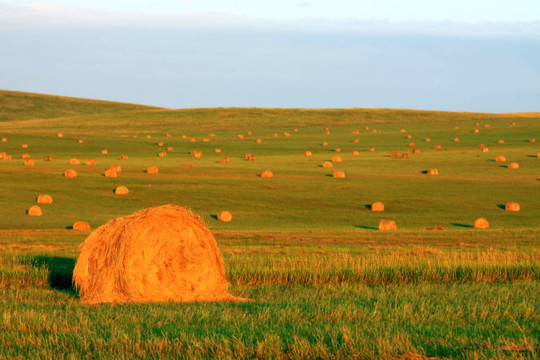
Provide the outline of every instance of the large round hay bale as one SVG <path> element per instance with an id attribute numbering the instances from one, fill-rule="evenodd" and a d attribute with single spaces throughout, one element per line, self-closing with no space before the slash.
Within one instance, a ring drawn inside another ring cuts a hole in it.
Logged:
<path id="1" fill-rule="evenodd" d="M 118 173 L 122 172 L 122 168 L 121 165 L 114 164 L 110 166 L 110 169 L 114 170 L 117 174 Z"/>
<path id="2" fill-rule="evenodd" d="M 82 221 L 76 221 L 73 225 L 73 230 L 87 231 L 91 230 L 91 226 L 86 222 Z"/>
<path id="3" fill-rule="evenodd" d="M 80 161 L 79 160 L 75 158 L 71 158 L 69 161 L 69 164 L 72 165 L 79 165 L 80 163 Z"/>
<path id="4" fill-rule="evenodd" d="M 227 293 L 228 282 L 226 278 L 223 264 L 216 241 L 200 219 L 187 210 L 174 205 L 166 205 L 143 210 L 129 216 L 112 220 L 93 231 L 85 241 L 73 272 L 73 279 L 82 301 L 86 303 L 121 303 L 213 301 L 224 300 L 232 301 L 246 299 L 237 298 Z"/>
<path id="5" fill-rule="evenodd" d="M 333 176 L 335 178 L 345 178 L 345 173 L 342 171 L 334 171 Z"/>
<path id="6" fill-rule="evenodd" d="M 165 157 L 167 156 L 167 152 L 165 151 L 160 152 L 158 153 L 158 157 Z"/>
<path id="7" fill-rule="evenodd" d="M 335 163 L 342 162 L 342 160 L 341 156 L 336 156 L 338 155 L 332 157 L 332 162 Z"/>
<path id="8" fill-rule="evenodd" d="M 428 169 L 427 172 L 428 175 L 438 175 L 438 170 L 436 169 Z"/>
<path id="9" fill-rule="evenodd" d="M 57 133 L 57 137 L 62 138 L 63 137 L 63 133 L 59 133 L 61 132 Z"/>
<path id="10" fill-rule="evenodd" d="M 117 177 L 117 172 L 115 170 L 111 169 L 107 169 L 106 171 L 105 169 L 104 176 L 107 177 Z"/>
<path id="11" fill-rule="evenodd" d="M 85 165 L 88 166 L 95 166 L 96 164 L 95 160 L 91 159 L 87 159 L 85 162 Z"/>
<path id="12" fill-rule="evenodd" d="M 39 204 L 52 204 L 53 202 L 53 200 L 52 196 L 45 194 L 41 194 L 37 196 L 36 202 Z"/>
<path id="13" fill-rule="evenodd" d="M 30 154 L 26 153 L 23 153 L 21 156 L 22 159 L 29 159 L 31 158 Z"/>
<path id="14" fill-rule="evenodd" d="M 499 139 L 501 140 L 498 140 L 499 145 L 500 144 L 504 144 L 504 140 L 503 139 Z"/>
<path id="15" fill-rule="evenodd" d="M 34 160 L 30 159 L 26 159 L 24 163 L 25 166 L 34 166 L 35 164 Z"/>
<path id="16" fill-rule="evenodd" d="M 322 168 L 332 168 L 333 166 L 332 162 L 329 161 L 325 161 L 322 166 L 324 167 Z"/>
<path id="17" fill-rule="evenodd" d="M 260 178 L 269 178 L 273 177 L 273 172 L 269 170 L 266 170 L 262 172 L 260 176 L 262 177 Z"/>
<path id="18" fill-rule="evenodd" d="M 505 156 L 496 156 L 495 161 L 498 162 L 506 162 L 506 160 Z"/>
<path id="19" fill-rule="evenodd" d="M 374 202 L 371 206 L 371 211 L 380 212 L 384 211 L 384 204 L 381 202 Z"/>
<path id="20" fill-rule="evenodd" d="M 34 205 L 29 208 L 27 212 L 28 216 L 42 216 L 42 211 L 40 207 L 36 205 Z"/>
<path id="21" fill-rule="evenodd" d="M 229 163 L 229 161 L 230 161 L 228 157 L 222 157 L 221 159 L 220 157 L 220 162 L 223 163 Z"/>
<path id="22" fill-rule="evenodd" d="M 358 150 L 354 150 L 350 153 L 354 156 L 358 156 L 359 155 L 359 151 Z"/>
<path id="23" fill-rule="evenodd" d="M 120 160 L 128 160 L 128 156 L 126 155 L 121 155 L 120 158 Z"/>
<path id="24" fill-rule="evenodd" d="M 3 137 L 2 139 L 1 137 L 1 142 L 7 142 L 7 138 Z"/>
<path id="25" fill-rule="evenodd" d="M 387 231 L 390 230 L 397 230 L 397 226 L 395 222 L 395 221 L 390 220 L 382 219 L 379 224 L 379 230 Z"/>
<path id="26" fill-rule="evenodd" d="M 510 202 L 505 205 L 505 210 L 507 211 L 518 212 L 520 211 L 520 207 L 519 203 L 515 202 Z"/>
<path id="27" fill-rule="evenodd" d="M 412 150 L 412 154 L 420 154 L 421 153 L 420 149 L 415 149 L 417 148 L 413 149 Z"/>
<path id="28" fill-rule="evenodd" d="M 306 157 L 311 157 L 312 156 L 312 152 L 310 151 L 305 151 L 304 154 Z"/>
<path id="29" fill-rule="evenodd" d="M 21 144 L 21 148 L 28 148 L 28 144 Z"/>
<path id="30" fill-rule="evenodd" d="M 519 168 L 519 164 L 516 162 L 512 162 L 508 163 L 508 168 L 511 169 L 517 169 Z"/>
<path id="31" fill-rule="evenodd" d="M 69 169 L 64 172 L 64 177 L 75 178 L 77 177 L 77 175 L 76 171 L 72 169 Z"/>
<path id="32" fill-rule="evenodd" d="M 45 156 L 45 161 L 52 161 L 53 159 L 53 157 L 51 156 Z"/>
<path id="33" fill-rule="evenodd" d="M 484 218 L 479 218 L 475 221 L 474 226 L 474 227 L 480 229 L 484 229 L 489 228 L 489 224 L 487 220 Z"/>
<path id="34" fill-rule="evenodd" d="M 157 167 L 155 166 L 150 166 L 146 169 L 146 173 L 151 174 L 157 174 L 159 171 Z"/>
<path id="35" fill-rule="evenodd" d="M 129 194 L 129 191 L 127 187 L 123 186 L 118 186 L 114 191 L 115 194 L 118 195 L 125 195 Z"/>
<path id="36" fill-rule="evenodd" d="M 106 149 L 102 149 L 101 152 L 102 155 L 107 155 L 108 154 L 108 150 Z"/>
<path id="37" fill-rule="evenodd" d="M 485 147 L 484 147 L 480 149 L 482 150 L 480 151 L 485 152 L 489 152 L 489 148 Z"/>
<path id="38" fill-rule="evenodd" d="M 232 220 L 232 214 L 228 211 L 222 211 L 218 214 L 217 219 L 218 217 L 218 221 L 227 222 L 233 221 Z"/>

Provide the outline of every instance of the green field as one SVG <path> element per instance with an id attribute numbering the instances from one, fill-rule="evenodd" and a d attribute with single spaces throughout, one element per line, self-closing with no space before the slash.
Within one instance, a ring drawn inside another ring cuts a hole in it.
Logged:
<path id="1" fill-rule="evenodd" d="M 12 156 L 12 160 L 0 160 L 2 183 L 0 220 L 0 358 L 251 358 L 375 358 L 380 359 L 477 358 L 538 358 L 540 347 L 540 113 L 510 114 L 460 113 L 379 109 L 330 109 L 326 110 L 235 108 L 174 110 L 119 103 L 0 91 L 0 138 L 0 151 Z M 75 221 L 85 221 L 95 228 L 116 217 L 127 215 L 141 209 L 171 203 L 187 207 L 202 218 L 215 237 L 224 259 L 232 294 L 254 299 L 247 303 L 150 304 L 89 306 L 81 304 L 70 280 L 78 248 L 89 233 L 69 229 Z M 52 195 L 54 204 L 42 205 L 43 215 L 37 218 L 25 215 L 40 193 Z M 398 231 L 378 231 L 380 219 L 396 220 Z M 106 178 L 102 173 L 114 163 L 123 166 L 117 178 Z M 232 212 L 233 222 L 217 222 L 216 215 L 224 209 Z M 474 221 L 481 216 L 489 221 L 490 229 L 473 229 Z M 376 201 L 384 202 L 385 212 L 370 212 L 369 205 Z M 507 202 L 519 202 L 521 212 L 504 211 Z M 338 154 L 343 159 L 330 169 L 321 166 Z M 113 193 L 117 185 L 125 185 L 131 193 L 121 196 Z M 78 172 L 78 178 L 64 178 L 64 171 L 71 168 Z M 22 154 L 29 154 L 35 165 L 25 166 Z M 158 166 L 159 174 L 146 174 L 147 166 Z M 260 178 L 262 171 L 272 170 L 274 178 Z M 332 178 L 334 170 L 344 171 L 346 178 Z M 438 175 L 426 175 L 426 169 L 437 168 Z M 246 152 L 255 155 L 255 162 L 244 159 Z M 203 151 L 199 159 L 190 154 L 191 150 Z M 509 162 L 518 162 L 519 169 L 507 168 Z M 69 165 L 71 158 L 79 159 L 82 165 Z M 87 159 L 95 160 L 96 166 L 84 166 Z M 171 145 L 166 157 L 157 155 Z M 425 230 L 440 225 L 444 231 Z M 507 162 L 494 162 L 502 154 Z M 480 151 L 483 143 L 489 152 Z"/>

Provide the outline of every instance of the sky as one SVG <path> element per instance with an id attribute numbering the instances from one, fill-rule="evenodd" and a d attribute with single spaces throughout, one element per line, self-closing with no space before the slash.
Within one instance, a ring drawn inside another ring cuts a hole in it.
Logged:
<path id="1" fill-rule="evenodd" d="M 208 0 L 186 1 L 146 0 L 110 0 L 106 1 L 48 0 L 40 2 L 20 0 L 0 0 L 0 89 L 24 91 L 127 102 L 177 108 L 236 106 L 326 108 L 399 108 L 456 111 L 495 112 L 540 111 L 540 1 L 460 0 L 305 0 Z"/>

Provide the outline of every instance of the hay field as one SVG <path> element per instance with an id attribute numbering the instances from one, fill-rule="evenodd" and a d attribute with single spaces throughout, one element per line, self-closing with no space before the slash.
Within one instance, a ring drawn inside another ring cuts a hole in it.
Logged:
<path id="1" fill-rule="evenodd" d="M 539 356 L 540 320 L 540 114 L 482 114 L 376 109 L 331 110 L 230 108 L 174 110 L 79 99 L 0 91 L 0 150 L 13 159 L 0 161 L 2 192 L 0 199 L 0 358 L 132 357 L 171 358 L 532 358 Z M 89 306 L 81 303 L 70 282 L 78 247 L 90 232 L 70 229 L 76 221 L 86 221 L 93 229 L 116 217 L 128 215 L 145 208 L 171 203 L 181 205 L 200 215 L 215 237 L 224 259 L 232 293 L 256 300 L 250 303 L 145 304 Z M 51 195 L 53 204 L 40 204 L 42 216 L 26 216 L 40 194 Z M 382 218 L 396 221 L 397 231 L 378 231 Z M 488 219 L 489 229 L 472 228 L 479 216 Z M 116 178 L 103 176 L 112 165 L 122 166 Z M 230 222 L 217 221 L 217 214 L 226 210 L 233 214 Z M 370 205 L 380 200 L 384 205 L 384 212 L 371 212 Z M 321 165 L 337 155 L 343 159 L 328 169 Z M 504 211 L 508 202 L 519 203 L 520 212 Z M 114 194 L 119 185 L 130 189 L 127 195 Z M 24 166 L 23 154 L 29 154 L 35 165 Z M 77 172 L 76 179 L 62 176 L 69 168 Z M 333 178 L 334 171 L 344 171 L 345 178 Z M 150 165 L 159 168 L 158 173 L 146 173 Z M 259 176 L 267 169 L 274 174 L 269 178 Z M 518 169 L 507 168 L 512 161 L 520 164 Z M 507 162 L 495 162 L 496 156 L 505 156 Z M 427 169 L 437 169 L 438 175 L 427 175 Z M 425 230 L 439 225 L 444 231 Z M 95 160 L 95 165 L 85 165 L 86 160 Z M 76 157 L 81 165 L 69 164 Z"/>

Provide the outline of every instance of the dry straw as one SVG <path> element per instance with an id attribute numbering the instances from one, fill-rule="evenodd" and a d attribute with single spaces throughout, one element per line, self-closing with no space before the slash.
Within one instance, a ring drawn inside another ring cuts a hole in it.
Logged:
<path id="1" fill-rule="evenodd" d="M 36 202 L 39 204 L 52 204 L 53 202 L 53 198 L 49 195 L 45 194 L 41 194 L 37 196 Z"/>
<path id="2" fill-rule="evenodd" d="M 95 166 L 96 164 L 95 160 L 91 159 L 89 159 L 85 161 L 85 165 L 88 166 Z"/>
<path id="3" fill-rule="evenodd" d="M 497 156 L 495 159 L 496 162 L 506 162 L 506 160 L 505 156 Z"/>
<path id="4" fill-rule="evenodd" d="M 427 172 L 428 175 L 438 175 L 438 170 L 436 169 L 428 169 Z"/>
<path id="5" fill-rule="evenodd" d="M 104 176 L 107 177 L 117 177 L 117 172 L 115 170 L 111 169 L 107 169 L 104 173 Z"/>
<path id="6" fill-rule="evenodd" d="M 322 168 L 332 168 L 333 166 L 332 162 L 329 161 L 325 161 L 322 166 L 324 167 Z"/>
<path id="7" fill-rule="evenodd" d="M 199 217 L 193 215 L 190 211 L 174 205 L 164 205 L 159 207 L 142 210 L 129 216 L 112 220 L 92 232 L 82 245 L 81 253 L 76 263 L 73 273 L 74 284 L 79 291 L 81 300 L 86 303 L 127 303 L 217 301 L 221 300 L 232 301 L 247 300 L 230 295 L 227 291 L 228 285 L 223 264 L 216 241 Z"/>
<path id="8" fill-rule="evenodd" d="M 28 216 L 42 216 L 42 211 L 40 207 L 36 205 L 34 205 L 29 208 L 27 212 Z"/>
<path id="9" fill-rule="evenodd" d="M 345 173 L 342 171 L 334 171 L 333 176 L 335 178 L 345 178 Z"/>
<path id="10" fill-rule="evenodd" d="M 397 230 L 397 226 L 395 222 L 395 221 L 390 220 L 382 219 L 379 224 L 379 230 L 386 231 L 393 230 Z"/>
<path id="11" fill-rule="evenodd" d="M 268 170 L 266 170 L 262 172 L 260 176 L 262 177 L 260 178 L 269 178 L 273 177 L 273 175 L 272 171 Z"/>
<path id="12" fill-rule="evenodd" d="M 75 158 L 71 158 L 69 161 L 69 164 L 72 165 L 79 165 L 80 163 L 80 161 L 79 160 Z"/>
<path id="13" fill-rule="evenodd" d="M 232 220 L 232 214 L 228 211 L 222 211 L 218 214 L 217 219 L 218 217 L 218 221 L 227 222 L 233 221 Z"/>
<path id="14" fill-rule="evenodd" d="M 517 169 L 519 168 L 519 164 L 516 162 L 512 162 L 508 163 L 508 168 L 511 169 Z"/>
<path id="15" fill-rule="evenodd" d="M 332 157 L 332 161 L 333 163 L 342 162 L 342 160 L 341 156 L 336 156 L 338 155 Z"/>
<path id="16" fill-rule="evenodd" d="M 155 166 L 150 166 L 146 169 L 146 173 L 151 174 L 157 174 L 159 171 L 157 167 Z"/>
<path id="17" fill-rule="evenodd" d="M 35 164 L 34 160 L 30 159 L 26 159 L 24 163 L 25 166 L 34 166 Z"/>
<path id="18" fill-rule="evenodd" d="M 87 231 L 91 230 L 91 229 L 90 225 L 86 222 L 82 221 L 76 221 L 73 225 L 73 230 Z"/>
<path id="19" fill-rule="evenodd" d="M 69 169 L 65 171 L 64 174 L 65 177 L 74 178 L 78 177 L 77 176 L 77 175 L 76 171 L 72 169 Z"/>
<path id="20" fill-rule="evenodd" d="M 475 228 L 480 229 L 485 229 L 489 228 L 489 224 L 487 220 L 484 218 L 479 218 L 475 221 L 474 226 Z"/>
<path id="21" fill-rule="evenodd" d="M 117 186 L 114 192 L 117 195 L 125 195 L 129 194 L 129 191 L 127 187 L 123 186 Z"/>
<path id="22" fill-rule="evenodd" d="M 371 206 L 371 211 L 381 212 L 384 211 L 384 204 L 381 202 L 374 202 Z"/>
<path id="23" fill-rule="evenodd" d="M 519 203 L 515 202 L 510 202 L 505 205 L 505 210 L 507 211 L 518 212 L 520 211 L 520 207 Z"/>

